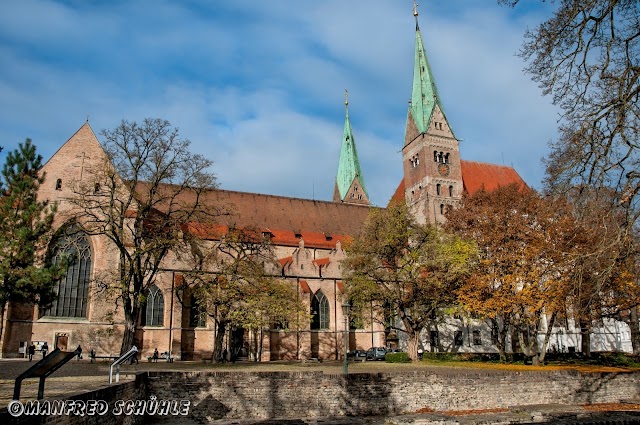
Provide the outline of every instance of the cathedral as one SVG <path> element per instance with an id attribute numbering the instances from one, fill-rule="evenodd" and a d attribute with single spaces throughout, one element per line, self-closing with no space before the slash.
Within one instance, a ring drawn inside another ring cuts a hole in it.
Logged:
<path id="1" fill-rule="evenodd" d="M 342 357 L 342 329 L 344 318 L 341 310 L 343 286 L 341 264 L 344 240 L 357 234 L 372 207 L 357 154 L 355 138 L 349 117 L 347 98 L 344 128 L 332 202 L 216 189 L 207 195 L 206 201 L 231 206 L 233 213 L 220 219 L 223 228 L 256 228 L 269 235 L 278 257 L 279 275 L 296 288 L 299 298 L 315 316 L 305 328 L 297 330 L 265 329 L 260 351 L 249 347 L 253 337 L 248 330 L 233 328 L 228 333 L 224 346 L 236 359 L 260 355 L 252 360 L 337 359 Z M 401 147 L 404 175 L 391 199 L 406 202 L 418 221 L 424 223 L 441 223 L 447 210 L 455 206 L 465 192 L 472 194 L 482 188 L 489 190 L 514 183 L 525 187 L 525 183 L 512 167 L 462 160 L 458 140 L 448 119 L 432 73 L 416 17 L 414 70 L 404 140 L 397 143 Z M 116 265 L 119 258 L 105 237 L 76 233 L 63 236 L 63 243 L 54 255 L 64 255 L 64 249 L 74 249 L 77 257 L 57 286 L 58 299 L 45 311 L 32 305 L 14 304 L 9 306 L 0 343 L 3 358 L 23 356 L 26 347 L 33 342 L 39 347 L 46 342 L 49 347 L 71 350 L 80 345 L 86 353 L 93 351 L 99 356 L 118 355 L 124 327 L 123 313 L 114 307 L 114 299 L 97 294 L 93 286 L 97 276 Z M 182 278 L 180 266 L 167 264 L 148 291 L 146 305 L 135 339 L 143 359 L 158 350 L 180 360 L 211 359 L 216 324 L 212 319 L 194 316 L 176 297 L 176 286 Z M 91 167 L 106 159 L 105 151 L 87 121 L 42 167 L 48 177 L 38 196 L 59 204 L 55 227 L 65 226 L 65 212 L 74 207 L 68 201 L 73 183 L 89 178 Z M 492 351 L 488 328 L 453 322 L 451 335 L 436 338 L 449 338 L 458 351 Z M 401 344 L 397 336 L 377 323 L 364 328 L 350 330 L 349 350 Z M 433 335 L 422 343 L 426 351 L 433 345 Z"/>

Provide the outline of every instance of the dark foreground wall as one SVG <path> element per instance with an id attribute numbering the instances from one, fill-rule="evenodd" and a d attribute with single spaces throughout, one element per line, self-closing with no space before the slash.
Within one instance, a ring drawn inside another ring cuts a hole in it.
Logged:
<path id="1" fill-rule="evenodd" d="M 78 425 L 82 424 L 97 425 L 134 425 L 145 423 L 145 415 L 113 415 L 114 411 L 123 410 L 115 407 L 118 401 L 147 399 L 147 378 L 146 373 L 137 374 L 135 380 L 107 386 L 93 391 L 71 396 L 67 399 L 85 408 L 92 401 L 103 401 L 108 403 L 107 413 L 101 414 L 100 413 L 77 415 L 63 411 L 57 414 L 47 415 L 34 410 L 30 413 L 23 412 L 20 416 L 10 415 L 7 408 L 0 409 L 0 425 L 29 425 L 36 424 L 59 425 Z M 29 402 L 23 400 L 23 407 L 28 406 Z M 67 401 L 46 399 L 51 402 Z"/>
<path id="2" fill-rule="evenodd" d="M 352 374 L 346 379 L 339 375 L 325 375 L 320 372 L 300 373 L 273 373 L 203 372 L 197 373 L 149 372 L 149 393 L 160 399 L 183 398 L 191 401 L 190 418 L 204 420 L 228 418 L 291 418 L 351 415 L 355 416 L 396 414 L 432 410 L 465 410 L 540 404 L 566 404 L 570 405 L 615 402 L 640 396 L 640 373 L 592 373 L 586 374 L 570 371 L 548 372 L 497 372 L 475 373 L 458 372 L 454 374 L 426 372 L 377 374 Z"/>

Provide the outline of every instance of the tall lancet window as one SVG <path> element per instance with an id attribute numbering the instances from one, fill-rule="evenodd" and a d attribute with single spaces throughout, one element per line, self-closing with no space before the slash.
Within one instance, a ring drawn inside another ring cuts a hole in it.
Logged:
<path id="1" fill-rule="evenodd" d="M 44 310 L 43 314 L 47 316 L 66 317 L 87 317 L 88 296 L 92 263 L 92 250 L 87 236 L 76 224 L 65 228 L 56 239 L 51 252 L 52 262 L 57 264 L 63 261 L 67 261 L 66 273 L 56 284 L 54 290 L 57 296 L 50 308 Z"/>
<path id="2" fill-rule="evenodd" d="M 151 285 L 148 289 L 144 311 L 142 317 L 142 326 L 163 326 L 164 312 L 164 298 L 162 293 L 156 285 Z"/>
<path id="3" fill-rule="evenodd" d="M 328 300 L 321 290 L 318 290 L 315 294 L 312 301 L 311 306 L 311 312 L 313 316 L 311 323 L 311 329 L 316 330 L 329 329 L 330 317 L 329 303 Z"/>

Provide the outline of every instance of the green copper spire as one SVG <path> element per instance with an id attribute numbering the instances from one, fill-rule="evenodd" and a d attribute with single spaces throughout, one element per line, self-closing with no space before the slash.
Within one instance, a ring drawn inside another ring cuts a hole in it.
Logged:
<path id="1" fill-rule="evenodd" d="M 410 112 L 417 127 L 420 133 L 425 133 L 429 127 L 436 104 L 444 114 L 444 110 L 438 94 L 435 82 L 427 57 L 418 24 L 417 15 L 418 17 L 417 6 L 414 1 L 414 15 L 416 19 L 415 55 L 414 66 L 413 83 Z"/>
<path id="2" fill-rule="evenodd" d="M 366 200 L 368 204 L 368 196 L 364 184 L 361 170 L 356 149 L 355 141 L 350 122 L 348 111 L 348 93 L 345 89 L 345 98 L 346 114 L 340 156 L 336 180 L 336 190 L 334 196 L 334 201 L 353 202 L 361 203 Z M 353 193 L 349 197 L 350 188 Z"/>

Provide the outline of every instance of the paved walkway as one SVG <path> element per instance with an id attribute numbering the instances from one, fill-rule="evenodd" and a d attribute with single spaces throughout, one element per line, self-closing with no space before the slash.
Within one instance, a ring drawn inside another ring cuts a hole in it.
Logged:
<path id="1" fill-rule="evenodd" d="M 109 363 L 92 363 L 82 360 L 73 360 L 64 365 L 45 380 L 45 398 L 56 398 L 94 390 L 108 385 Z M 4 408 L 12 399 L 16 378 L 35 363 L 22 359 L 1 359 L 0 364 L 0 408 Z M 21 388 L 21 400 L 33 400 L 37 398 L 39 379 L 35 378 L 24 379 Z M 121 367 L 121 381 L 133 379 L 136 365 L 128 366 Z"/>

